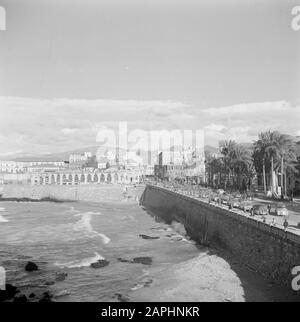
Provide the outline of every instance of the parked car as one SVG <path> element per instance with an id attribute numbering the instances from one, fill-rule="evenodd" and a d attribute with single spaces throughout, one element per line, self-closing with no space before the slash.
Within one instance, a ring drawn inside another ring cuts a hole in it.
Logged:
<path id="1" fill-rule="evenodd" d="M 230 208 L 239 208 L 240 203 L 239 199 L 235 198 L 230 198 L 227 203 Z"/>
<path id="2" fill-rule="evenodd" d="M 212 197 L 212 201 L 217 202 L 221 201 L 220 200 L 220 197 L 217 195 L 213 195 Z"/>
<path id="3" fill-rule="evenodd" d="M 288 210 L 284 204 L 273 204 L 272 206 L 271 204 L 270 213 L 271 215 L 280 216 L 288 216 Z"/>
<path id="4" fill-rule="evenodd" d="M 263 204 L 254 204 L 252 207 L 252 213 L 255 215 L 262 215 L 264 216 L 268 214 L 268 209 L 267 205 Z"/>
<path id="5" fill-rule="evenodd" d="M 219 198 L 221 199 L 221 203 L 225 205 L 227 205 L 230 199 L 231 198 L 227 195 L 223 195 Z"/>
<path id="6" fill-rule="evenodd" d="M 249 211 L 247 212 L 249 212 L 252 210 L 253 204 L 251 202 L 247 201 L 242 201 L 239 203 L 239 207 L 237 207 L 245 212 Z"/>

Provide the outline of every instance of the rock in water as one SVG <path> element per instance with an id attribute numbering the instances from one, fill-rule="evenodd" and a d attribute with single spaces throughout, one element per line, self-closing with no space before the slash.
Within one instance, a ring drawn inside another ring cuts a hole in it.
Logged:
<path id="1" fill-rule="evenodd" d="M 105 260 L 99 260 L 96 262 L 91 264 L 91 267 L 95 269 L 101 268 L 105 267 L 109 265 L 109 261 Z"/>
<path id="2" fill-rule="evenodd" d="M 27 303 L 28 301 L 26 295 L 20 295 L 16 297 L 15 297 L 13 301 L 15 303 Z"/>
<path id="3" fill-rule="evenodd" d="M 27 272 L 37 271 L 39 269 L 37 265 L 33 262 L 30 262 L 30 261 L 26 264 L 25 269 Z"/>
<path id="4" fill-rule="evenodd" d="M 69 274 L 62 272 L 64 273 L 56 273 L 56 280 L 57 282 L 61 282 L 65 280 L 68 275 Z"/>
<path id="5" fill-rule="evenodd" d="M 118 301 L 121 302 L 129 302 L 129 300 L 130 300 L 128 296 L 125 296 L 119 293 L 116 293 L 115 296 L 116 296 Z"/>
<path id="6" fill-rule="evenodd" d="M 51 286 L 55 284 L 55 282 L 53 281 L 49 281 L 44 284 L 47 286 Z"/>
<path id="7" fill-rule="evenodd" d="M 38 301 L 41 302 L 52 302 L 52 295 L 48 292 L 44 292 L 42 298 Z"/>
<path id="8" fill-rule="evenodd" d="M 10 284 L 6 284 L 6 289 L 4 290 L 0 290 L 0 302 L 1 302 L 12 299 L 16 294 L 20 292 L 16 287 Z"/>
<path id="9" fill-rule="evenodd" d="M 150 240 L 158 239 L 161 237 L 154 237 L 141 234 L 138 236 L 140 237 L 147 240 L 147 239 Z"/>
<path id="10" fill-rule="evenodd" d="M 132 263 L 132 261 L 126 259 L 120 258 L 116 259 L 120 262 L 125 263 Z"/>
<path id="11" fill-rule="evenodd" d="M 145 265 L 151 265 L 152 263 L 152 258 L 150 257 L 137 257 L 133 259 L 133 263 L 139 263 Z"/>

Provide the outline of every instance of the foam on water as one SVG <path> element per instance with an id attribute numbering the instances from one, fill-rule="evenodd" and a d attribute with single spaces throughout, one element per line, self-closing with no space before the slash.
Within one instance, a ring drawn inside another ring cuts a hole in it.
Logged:
<path id="1" fill-rule="evenodd" d="M 170 225 L 171 227 L 166 230 L 169 231 L 174 231 L 178 234 L 174 234 L 173 236 L 174 238 L 178 238 L 180 237 L 182 241 L 186 242 L 191 243 L 191 241 L 187 239 L 187 233 L 184 225 L 183 224 L 176 221 L 172 221 L 171 225 Z"/>
<path id="2" fill-rule="evenodd" d="M 86 213 L 74 215 L 77 216 L 75 217 L 79 216 L 82 218 L 74 224 L 73 229 L 76 231 L 82 231 L 86 233 L 92 238 L 96 237 L 100 237 L 102 240 L 103 244 L 108 244 L 110 242 L 110 238 L 105 235 L 94 230 L 93 229 L 91 222 L 93 214 L 94 215 L 101 215 L 101 213 L 97 212 L 86 212 Z"/>
<path id="3" fill-rule="evenodd" d="M 93 263 L 98 262 L 96 261 L 106 259 L 99 254 L 100 253 L 95 252 L 93 257 L 90 257 L 82 259 L 72 261 L 64 263 L 60 263 L 56 262 L 55 265 L 62 268 L 75 268 L 88 267 Z"/>
<path id="4" fill-rule="evenodd" d="M 8 220 L 1 215 L 0 216 L 0 223 L 3 222 L 1 223 L 8 222 Z"/>
<path id="5" fill-rule="evenodd" d="M 8 222 L 8 220 L 2 215 L 0 215 L 0 223 Z M 4 212 L 5 210 L 5 208 L 1 207 L 0 208 L 0 212 Z"/>

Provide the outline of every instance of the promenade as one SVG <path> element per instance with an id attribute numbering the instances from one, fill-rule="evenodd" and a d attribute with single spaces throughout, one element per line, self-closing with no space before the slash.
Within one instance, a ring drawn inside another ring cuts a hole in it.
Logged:
<path id="1" fill-rule="evenodd" d="M 251 215 L 250 212 L 246 212 L 240 209 L 236 208 L 229 208 L 229 206 L 218 202 L 213 201 L 209 201 L 209 196 L 212 191 L 208 188 L 196 186 L 193 187 L 189 186 L 175 186 L 171 184 L 163 183 L 151 183 L 151 185 L 157 186 L 184 196 L 187 196 L 193 199 L 202 201 L 215 207 L 228 210 L 229 211 L 244 217 L 250 218 L 258 222 L 264 223 L 290 233 L 300 236 L 300 228 L 298 228 L 298 223 L 300 223 L 300 204 L 296 202 L 290 202 L 286 204 L 286 208 L 288 209 L 289 213 L 287 219 L 289 226 L 285 229 L 283 225 L 284 221 L 284 217 L 278 216 L 269 215 L 265 216 L 265 220 L 263 216 L 255 215 Z M 253 198 L 252 203 L 255 204 L 270 203 L 270 201 L 258 198 Z"/>

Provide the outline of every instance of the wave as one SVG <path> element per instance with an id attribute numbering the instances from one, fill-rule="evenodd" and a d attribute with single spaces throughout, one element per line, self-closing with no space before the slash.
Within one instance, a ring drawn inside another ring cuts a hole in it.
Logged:
<path id="1" fill-rule="evenodd" d="M 186 230 L 183 224 L 180 223 L 175 221 L 172 221 L 171 226 L 176 232 L 183 236 L 186 236 L 187 234 Z"/>
<path id="2" fill-rule="evenodd" d="M 8 222 L 8 220 L 1 215 L 0 216 L 0 222 L 5 223 L 3 222 Z"/>
<path id="3" fill-rule="evenodd" d="M 82 259 L 72 261 L 64 263 L 60 263 L 56 262 L 55 265 L 61 268 L 75 268 L 88 267 L 99 260 L 103 260 L 106 259 L 96 252 L 95 252 L 93 257 L 90 257 Z"/>
<path id="4" fill-rule="evenodd" d="M 103 243 L 107 244 L 111 241 L 110 238 L 105 235 L 94 230 L 93 229 L 91 222 L 93 214 L 94 215 L 101 215 L 101 213 L 97 212 L 86 212 L 86 213 L 74 215 L 77 216 L 81 216 L 81 219 L 74 224 L 73 229 L 76 231 L 82 231 L 88 234 L 88 236 L 92 238 L 96 237 L 100 237 L 101 238 Z"/>
<path id="5" fill-rule="evenodd" d="M 172 234 L 172 237 L 170 237 L 176 241 L 181 240 L 185 242 L 192 243 L 187 234 L 187 232 L 184 225 L 183 224 L 176 221 L 172 221 L 170 228 L 167 229 L 167 231 L 172 232 L 170 231 L 174 231 L 178 234 Z"/>
<path id="6" fill-rule="evenodd" d="M 136 284 L 135 286 L 131 288 L 131 291 L 135 291 L 142 288 L 147 287 L 148 287 L 152 284 L 153 280 L 153 279 L 148 276 L 150 275 L 149 271 L 143 270 L 143 273 L 140 278 L 142 278 L 141 282 Z"/>
<path id="7" fill-rule="evenodd" d="M 3 222 L 8 222 L 8 220 L 2 215 L 0 215 L 0 222 L 5 223 Z M 0 212 L 5 212 L 5 208 L 1 207 L 0 208 Z"/>
<path id="8" fill-rule="evenodd" d="M 70 209 L 67 210 L 67 212 L 72 213 L 77 213 L 77 210 L 72 206 L 68 208 Z"/>

